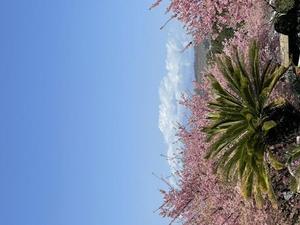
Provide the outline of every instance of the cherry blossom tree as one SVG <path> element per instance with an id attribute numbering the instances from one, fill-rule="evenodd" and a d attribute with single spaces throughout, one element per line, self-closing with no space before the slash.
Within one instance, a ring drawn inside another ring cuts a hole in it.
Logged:
<path id="1" fill-rule="evenodd" d="M 264 32 L 260 30 L 263 22 L 264 23 L 268 21 L 262 20 L 272 9 L 267 1 L 261 0 L 172 0 L 167 10 L 167 12 L 171 13 L 171 18 L 175 17 L 182 22 L 186 28 L 187 32 L 193 36 L 196 43 L 200 43 L 205 39 L 215 38 L 220 31 L 225 27 L 234 29 L 236 31 L 242 28 L 243 31 L 251 29 L 250 36 L 257 32 Z M 158 0 L 149 8 L 151 9 L 159 5 L 163 0 Z"/>

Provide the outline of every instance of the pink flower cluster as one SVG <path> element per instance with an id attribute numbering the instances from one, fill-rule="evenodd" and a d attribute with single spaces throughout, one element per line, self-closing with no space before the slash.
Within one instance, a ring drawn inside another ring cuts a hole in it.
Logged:
<path id="1" fill-rule="evenodd" d="M 270 59 L 273 59 L 277 62 L 279 59 L 279 43 L 278 36 L 275 32 L 271 20 L 271 14 L 270 7 L 265 1 L 261 0 L 254 0 L 252 6 L 248 9 L 244 9 L 243 13 L 245 17 L 243 24 L 240 28 L 235 31 L 234 37 L 225 43 L 224 44 L 224 51 L 227 55 L 231 55 L 233 46 L 237 47 L 244 50 L 244 53 L 247 53 L 249 44 L 254 39 L 258 41 L 260 45 L 261 60 L 264 62 Z"/>
<path id="2" fill-rule="evenodd" d="M 262 0 L 172 0 L 167 10 L 167 11 L 171 13 L 184 23 L 188 33 L 192 34 L 196 43 L 199 43 L 208 38 L 208 39 L 216 37 L 216 34 L 222 30 L 224 26 L 232 28 L 236 31 L 243 27 L 244 27 L 244 31 L 248 29 L 254 30 L 254 32 L 250 31 L 250 33 L 262 33 L 261 26 L 262 19 L 270 9 L 266 1 Z M 150 7 L 152 8 L 157 6 L 163 0 L 158 0 Z"/>

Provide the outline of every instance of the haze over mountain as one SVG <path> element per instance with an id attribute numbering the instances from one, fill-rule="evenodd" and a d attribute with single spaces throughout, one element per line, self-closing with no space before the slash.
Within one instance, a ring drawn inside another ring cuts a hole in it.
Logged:
<path id="1" fill-rule="evenodd" d="M 180 103 L 183 94 L 189 93 L 193 93 L 193 83 L 195 80 L 199 80 L 201 72 L 206 64 L 206 55 L 208 48 L 208 44 L 206 43 L 197 46 L 193 48 L 191 47 L 183 51 L 184 48 L 189 44 L 191 37 L 187 36 L 181 24 L 177 22 L 168 27 L 169 37 L 166 46 L 167 51 L 166 62 L 166 74 L 161 82 L 159 90 L 160 103 L 159 110 L 159 127 L 164 137 L 167 147 L 167 152 L 168 162 L 171 168 L 171 172 L 173 172 L 181 166 L 180 159 L 178 159 L 178 152 L 180 151 L 181 145 L 176 135 L 178 124 L 185 124 L 187 120 L 189 112 Z M 175 180 L 172 180 L 174 185 Z"/>
<path id="2" fill-rule="evenodd" d="M 195 80 L 194 71 L 194 48 L 189 48 L 184 51 L 183 50 L 191 40 L 185 33 L 180 23 L 177 22 L 168 27 L 168 38 L 166 46 L 166 74 L 162 80 L 160 85 L 159 92 L 160 101 L 159 110 L 159 127 L 164 137 L 167 147 L 167 152 L 168 162 L 171 168 L 171 172 L 175 172 L 176 168 L 180 167 L 180 163 L 176 157 L 180 148 L 180 144 L 177 139 L 176 135 L 177 131 L 178 123 L 184 123 L 186 116 L 186 110 L 179 102 L 182 97 L 182 94 L 193 91 L 193 81 Z"/>
<path id="3" fill-rule="evenodd" d="M 206 55 L 207 55 L 209 49 L 209 45 L 210 45 L 209 41 L 205 40 L 204 42 L 200 44 L 195 46 L 194 49 L 194 69 L 195 77 L 196 81 L 200 81 L 202 76 L 201 76 L 204 71 L 204 70 L 207 65 L 206 61 L 207 57 Z"/>

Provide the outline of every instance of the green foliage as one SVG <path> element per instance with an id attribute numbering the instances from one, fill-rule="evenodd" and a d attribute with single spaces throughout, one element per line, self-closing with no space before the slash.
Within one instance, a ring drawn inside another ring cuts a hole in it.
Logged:
<path id="1" fill-rule="evenodd" d="M 285 165 L 276 159 L 276 158 L 270 151 L 269 154 L 269 160 L 272 167 L 276 170 L 281 170 L 286 167 L 285 166 Z"/>
<path id="2" fill-rule="evenodd" d="M 269 130 L 276 126 L 277 125 L 275 121 L 271 120 L 269 121 L 267 121 L 263 123 L 262 129 L 264 132 L 264 134 L 267 134 Z"/>
<path id="3" fill-rule="evenodd" d="M 265 112 L 271 92 L 279 80 L 285 72 L 287 68 L 272 65 L 271 60 L 261 68 L 259 57 L 259 48 L 254 40 L 249 49 L 249 56 L 246 67 L 245 61 L 236 49 L 234 60 L 227 56 L 218 57 L 216 60 L 218 67 L 226 81 L 226 86 L 221 84 L 212 74 L 208 74 L 215 97 L 213 101 L 209 102 L 209 107 L 212 111 L 208 118 L 211 122 L 209 126 L 203 129 L 207 136 L 207 141 L 213 142 L 212 143 L 206 157 L 217 159 L 217 170 L 223 173 L 226 180 L 236 180 L 238 178 L 241 184 L 241 189 L 246 199 L 254 196 L 257 201 L 261 201 L 264 195 L 268 195 L 269 199 L 275 204 L 276 201 L 268 173 L 266 164 L 264 157 L 267 147 L 264 140 L 269 131 L 276 126 L 275 122 L 269 118 Z M 273 101 L 270 105 L 276 105 Z"/>
<path id="4" fill-rule="evenodd" d="M 287 162 L 287 164 L 291 164 L 292 163 L 300 158 L 300 147 L 297 147 L 293 149 L 289 152 L 288 151 L 289 156 Z"/>
<path id="5" fill-rule="evenodd" d="M 297 167 L 295 171 L 292 171 L 291 166 L 294 162 L 300 159 L 300 148 L 299 146 L 293 149 L 289 152 L 288 151 L 289 158 L 288 156 L 287 164 L 286 162 L 289 171 L 292 176 L 290 187 L 290 189 L 294 192 L 300 192 L 300 166 Z"/>
<path id="6" fill-rule="evenodd" d="M 286 13 L 293 8 L 295 4 L 295 0 L 276 0 L 275 3 L 275 8 L 277 12 L 282 13 Z"/>
<path id="7" fill-rule="evenodd" d="M 288 80 L 292 85 L 292 89 L 293 93 L 297 96 L 298 99 L 300 99 L 300 76 L 296 74 L 294 73 L 296 72 L 294 72 L 288 73 L 289 77 L 288 75 Z"/>

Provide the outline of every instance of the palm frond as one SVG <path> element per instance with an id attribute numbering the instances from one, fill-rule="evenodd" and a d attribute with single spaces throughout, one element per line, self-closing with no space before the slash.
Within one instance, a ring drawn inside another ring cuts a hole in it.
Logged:
<path id="1" fill-rule="evenodd" d="M 273 65 L 271 60 L 262 65 L 260 61 L 259 46 L 255 40 L 249 48 L 248 60 L 245 62 L 243 55 L 235 48 L 235 55 L 233 59 L 227 56 L 217 57 L 216 62 L 227 84 L 223 87 L 213 74 L 208 75 L 211 85 L 212 90 L 215 95 L 213 100 L 207 104 L 211 111 L 207 118 L 211 123 L 202 130 L 207 134 L 207 141 L 212 142 L 206 156 L 207 159 L 212 159 L 216 160 L 217 170 L 221 169 L 225 179 L 234 180 L 238 178 L 241 184 L 242 190 L 246 198 L 254 197 L 259 204 L 262 203 L 264 195 L 269 196 L 270 201 L 275 201 L 274 194 L 270 183 L 264 155 L 267 149 L 264 140 L 267 133 L 276 126 L 275 122 L 269 119 L 265 109 L 271 93 L 278 82 L 285 72 L 286 68 Z M 275 165 L 279 168 L 279 162 Z"/>

